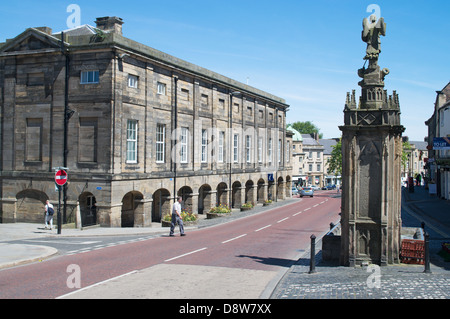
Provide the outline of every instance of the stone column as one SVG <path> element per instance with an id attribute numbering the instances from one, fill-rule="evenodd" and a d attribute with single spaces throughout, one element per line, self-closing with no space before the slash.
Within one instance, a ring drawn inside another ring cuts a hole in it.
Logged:
<path id="1" fill-rule="evenodd" d="M 151 217 L 151 213 L 152 209 L 153 199 L 143 199 L 139 201 L 139 205 L 136 209 L 134 215 L 134 227 L 147 227 L 151 226 L 152 219 Z"/>

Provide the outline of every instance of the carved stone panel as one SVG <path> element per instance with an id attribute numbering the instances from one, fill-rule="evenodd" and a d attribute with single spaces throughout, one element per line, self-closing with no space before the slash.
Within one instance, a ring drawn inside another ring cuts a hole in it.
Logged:
<path id="1" fill-rule="evenodd" d="M 371 140 L 361 140 L 359 143 L 359 177 L 359 206 L 357 218 L 379 219 L 381 208 L 381 189 L 380 184 L 382 183 L 381 174 L 381 146 L 380 142 Z"/>

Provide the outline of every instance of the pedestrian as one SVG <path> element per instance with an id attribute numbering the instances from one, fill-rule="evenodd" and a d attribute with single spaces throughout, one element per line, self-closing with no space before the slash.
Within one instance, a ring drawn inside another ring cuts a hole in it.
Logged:
<path id="1" fill-rule="evenodd" d="M 45 209 L 45 229 L 47 229 L 49 223 L 50 227 L 50 230 L 52 230 L 53 226 L 53 222 L 54 208 L 52 204 L 51 204 L 48 199 L 46 202 Z"/>
<path id="2" fill-rule="evenodd" d="M 170 236 L 173 237 L 174 235 L 174 230 L 177 223 L 178 223 L 180 231 L 180 235 L 182 236 L 186 236 L 185 232 L 184 231 L 184 227 L 183 222 L 181 216 L 181 207 L 182 197 L 178 197 L 176 202 L 173 204 L 172 211 L 172 215 L 170 232 Z"/>

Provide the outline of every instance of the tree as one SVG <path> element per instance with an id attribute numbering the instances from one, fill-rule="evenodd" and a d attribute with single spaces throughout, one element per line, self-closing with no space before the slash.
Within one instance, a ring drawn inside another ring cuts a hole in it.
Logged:
<path id="1" fill-rule="evenodd" d="M 336 145 L 332 146 L 333 149 L 331 153 L 331 157 L 328 160 L 328 174 L 333 173 L 334 171 L 335 175 L 342 175 L 342 147 L 341 138 Z"/>
<path id="2" fill-rule="evenodd" d="M 291 124 L 291 125 L 293 128 L 302 134 L 311 134 L 315 133 L 319 134 L 319 138 L 323 138 L 323 134 L 319 132 L 321 131 L 320 130 L 316 125 L 309 121 L 303 122 L 299 122 L 301 121 Z"/>
<path id="3" fill-rule="evenodd" d="M 406 140 L 403 144 L 402 155 L 401 162 L 403 169 L 404 172 L 407 173 L 406 171 L 408 162 L 410 157 L 411 150 L 411 146 L 409 142 L 407 141 Z"/>

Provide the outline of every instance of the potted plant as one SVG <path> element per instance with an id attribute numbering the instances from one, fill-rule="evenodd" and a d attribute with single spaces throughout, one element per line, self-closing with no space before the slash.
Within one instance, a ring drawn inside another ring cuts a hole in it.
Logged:
<path id="1" fill-rule="evenodd" d="M 207 219 L 211 219 L 228 216 L 231 214 L 231 209 L 226 205 L 225 205 L 219 204 L 221 205 L 211 208 L 212 209 L 208 212 L 207 213 Z"/>
<path id="2" fill-rule="evenodd" d="M 272 204 L 272 200 L 266 200 L 263 204 L 263 206 L 268 206 Z"/>
<path id="3" fill-rule="evenodd" d="M 241 211 L 247 211 L 252 209 L 253 208 L 253 204 L 249 202 L 246 203 L 241 206 Z"/>
<path id="4" fill-rule="evenodd" d="M 181 213 L 181 217 L 183 221 L 184 226 L 189 226 L 196 225 L 198 222 L 198 216 L 195 214 L 187 212 L 183 210 Z M 162 227 L 171 227 L 171 221 L 172 219 L 171 214 L 167 214 L 161 219 Z"/>

